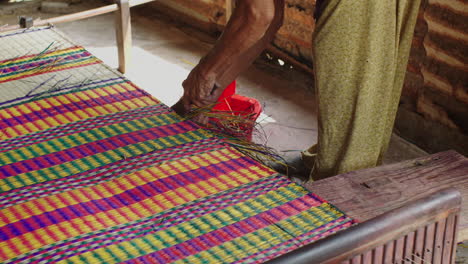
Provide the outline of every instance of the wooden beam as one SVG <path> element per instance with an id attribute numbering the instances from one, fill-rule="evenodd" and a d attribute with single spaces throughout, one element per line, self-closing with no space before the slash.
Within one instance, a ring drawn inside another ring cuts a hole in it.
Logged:
<path id="1" fill-rule="evenodd" d="M 33 26 L 45 26 L 45 25 L 61 23 L 74 21 L 100 15 L 116 11 L 118 10 L 117 4 L 109 5 L 97 8 L 84 11 L 66 15 L 47 19 L 39 19 L 35 20 Z M 10 25 L 6 26 L 0 27 L 0 32 L 3 32 L 13 30 L 21 29 L 21 25 Z"/>
<path id="2" fill-rule="evenodd" d="M 109 5 L 84 11 L 52 18 L 41 20 L 43 19 L 39 19 L 35 20 L 33 26 L 43 26 L 51 24 L 55 24 L 75 21 L 92 17 L 113 12 L 119 10 L 118 3 Z M 7 25 L 5 26 L 0 26 L 0 32 L 2 32 L 14 30 L 21 29 L 21 25 Z M 154 1 L 155 0 L 130 0 L 129 3 L 131 7 L 143 4 Z"/>
<path id="3" fill-rule="evenodd" d="M 129 0 L 116 0 L 117 4 L 119 8 L 115 15 L 116 19 L 116 24 L 115 22 L 116 30 L 116 34 L 118 53 L 119 65 L 118 69 L 121 73 L 125 73 L 129 67 L 131 58 L 132 39 L 131 26 L 131 22 L 130 7 Z"/>

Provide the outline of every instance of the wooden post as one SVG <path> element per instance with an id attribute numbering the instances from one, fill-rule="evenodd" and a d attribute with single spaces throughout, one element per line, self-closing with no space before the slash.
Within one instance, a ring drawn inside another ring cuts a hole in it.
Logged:
<path id="1" fill-rule="evenodd" d="M 116 13 L 116 35 L 118 51 L 119 66 L 118 70 L 124 74 L 129 67 L 131 58 L 132 39 L 131 28 L 131 22 L 130 7 L 129 0 L 115 0 L 119 8 Z"/>
<path id="2" fill-rule="evenodd" d="M 292 263 L 298 264 L 319 263 L 327 264 L 338 263 L 362 263 L 366 264 L 375 263 L 421 263 L 421 259 L 425 263 L 454 263 L 457 238 L 457 222 L 459 217 L 462 198 L 460 192 L 453 188 L 442 190 L 371 219 L 313 243 L 304 246 L 266 263 L 269 264 Z M 394 260 L 384 262 L 381 258 L 375 261 L 370 260 L 373 254 L 377 255 L 377 252 L 383 252 L 379 255 L 391 255 Z M 389 251 L 387 245 L 393 245 Z"/>
<path id="3" fill-rule="evenodd" d="M 226 2 L 225 1 L 226 9 L 226 25 L 229 20 L 233 12 L 234 6 L 234 0 L 225 0 Z"/>

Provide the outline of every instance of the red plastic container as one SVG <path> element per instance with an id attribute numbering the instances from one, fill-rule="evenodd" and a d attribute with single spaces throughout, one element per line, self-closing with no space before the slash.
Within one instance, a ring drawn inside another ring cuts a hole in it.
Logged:
<path id="1" fill-rule="evenodd" d="M 226 97 L 227 98 L 230 97 L 235 94 L 236 90 L 236 81 L 235 79 L 232 83 L 227 86 L 220 96 L 218 100 L 218 102 L 222 103 Z"/>
<path id="2" fill-rule="evenodd" d="M 221 112 L 234 115 L 246 117 L 245 118 L 252 121 L 251 123 L 247 122 L 239 127 L 243 132 L 241 136 L 246 136 L 248 140 L 252 140 L 252 134 L 254 125 L 256 120 L 261 113 L 262 109 L 261 105 L 256 99 L 243 96 L 235 94 L 236 90 L 236 81 L 233 81 L 223 92 L 219 98 L 217 105 L 213 108 L 212 112 Z M 220 124 L 220 121 L 217 119 L 211 119 L 215 126 Z"/>

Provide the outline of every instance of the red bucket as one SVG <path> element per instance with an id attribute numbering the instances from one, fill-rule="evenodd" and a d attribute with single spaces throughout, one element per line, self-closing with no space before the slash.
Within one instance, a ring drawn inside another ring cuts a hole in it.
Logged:
<path id="1" fill-rule="evenodd" d="M 233 136 L 241 137 L 245 137 L 249 140 L 253 139 L 252 138 L 252 134 L 256 119 L 258 118 L 262 111 L 261 104 L 255 99 L 235 94 L 236 90 L 236 81 L 233 81 L 223 92 L 219 98 L 217 105 L 213 108 L 212 113 L 221 112 L 234 115 L 240 116 L 246 119 L 252 121 L 238 124 L 237 129 L 241 132 L 236 134 L 234 131 L 224 131 L 229 134 L 233 134 Z M 216 126 L 222 130 L 222 122 L 218 119 L 212 117 L 211 122 Z"/>

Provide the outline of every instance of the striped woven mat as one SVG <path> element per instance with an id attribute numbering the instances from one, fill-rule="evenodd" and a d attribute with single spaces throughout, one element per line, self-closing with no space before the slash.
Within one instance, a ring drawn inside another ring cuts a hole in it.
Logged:
<path id="1" fill-rule="evenodd" d="M 259 263 L 307 244 L 351 225 L 354 221 L 323 200 L 268 168 L 247 157 L 190 121 L 183 120 L 167 107 L 97 59 L 81 47 L 75 45 L 54 28 L 46 27 L 0 35 L 0 262 L 9 263 L 123 263 Z"/>

